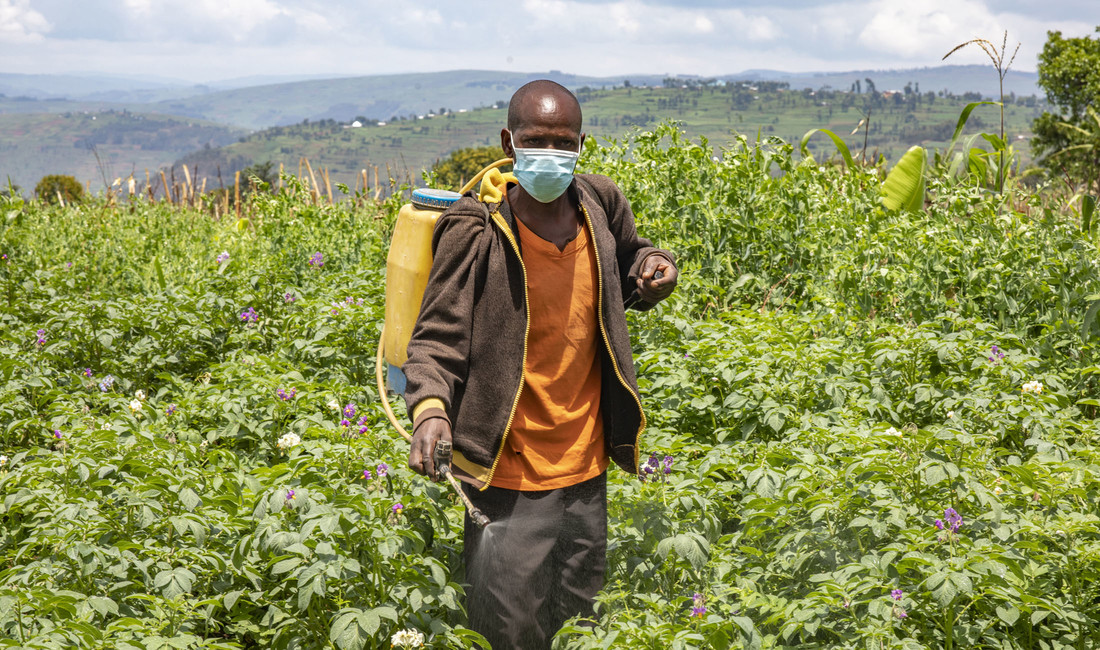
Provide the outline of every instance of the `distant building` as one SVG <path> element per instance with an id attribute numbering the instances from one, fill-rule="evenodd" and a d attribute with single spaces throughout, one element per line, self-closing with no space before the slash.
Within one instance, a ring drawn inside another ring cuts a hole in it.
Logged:
<path id="1" fill-rule="evenodd" d="M 358 120 L 355 120 L 349 125 L 353 128 L 360 128 L 364 125 Z"/>

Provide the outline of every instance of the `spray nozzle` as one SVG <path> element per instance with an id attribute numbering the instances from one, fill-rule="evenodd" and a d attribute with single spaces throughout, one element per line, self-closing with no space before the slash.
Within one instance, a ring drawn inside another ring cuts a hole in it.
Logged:
<path id="1" fill-rule="evenodd" d="M 452 442 L 440 439 L 436 444 L 433 453 L 433 463 L 437 475 L 446 478 L 462 500 L 472 521 L 481 528 L 485 528 L 490 522 L 489 518 L 476 507 L 462 489 L 451 471 L 452 449 Z"/>

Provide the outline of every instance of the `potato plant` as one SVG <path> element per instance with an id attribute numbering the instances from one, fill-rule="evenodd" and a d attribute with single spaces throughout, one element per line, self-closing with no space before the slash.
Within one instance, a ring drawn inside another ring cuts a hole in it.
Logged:
<path id="1" fill-rule="evenodd" d="M 611 470 L 609 577 L 594 621 L 573 621 L 555 638 L 555 647 L 726 648 L 1088 648 L 1100 644 L 1100 532 L 1094 308 L 1100 285 L 1095 244 L 1052 188 L 988 193 L 964 178 L 934 175 L 923 211 L 897 214 L 881 207 L 878 170 L 840 168 L 798 159 L 786 142 L 736 140 L 724 149 L 688 140 L 671 124 L 620 142 L 590 143 L 581 164 L 616 179 L 633 202 L 641 232 L 677 253 L 683 277 L 677 295 L 652 312 L 631 315 L 636 363 L 649 422 L 639 477 Z M 141 200 L 120 204 L 95 198 L 67 208 L 0 198 L 0 599 L 0 646 L 38 648 L 381 648 L 423 640 L 429 648 L 470 648 L 481 638 L 464 626 L 460 507 L 446 487 L 415 476 L 405 466 L 408 446 L 387 426 L 373 388 L 375 346 L 381 329 L 386 247 L 400 197 L 367 209 L 315 203 L 295 178 L 285 178 L 282 192 L 251 194 L 239 221 Z"/>

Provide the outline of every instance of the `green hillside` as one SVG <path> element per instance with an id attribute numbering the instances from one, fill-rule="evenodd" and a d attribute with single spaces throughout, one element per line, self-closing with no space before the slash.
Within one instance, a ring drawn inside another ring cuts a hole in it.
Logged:
<path id="1" fill-rule="evenodd" d="M 893 161 L 912 144 L 943 145 L 949 139 L 964 105 L 977 98 L 909 93 L 880 97 L 873 105 L 867 93 L 790 91 L 773 84 L 750 85 L 746 83 L 704 88 L 622 88 L 607 90 L 579 89 L 589 137 L 619 138 L 636 126 L 649 126 L 666 119 L 677 119 L 691 136 L 704 136 L 717 144 L 731 143 L 735 131 L 751 138 L 775 136 L 794 143 L 812 128 L 828 128 L 845 137 L 855 156 L 862 150 L 863 134 L 849 135 L 870 105 L 871 121 L 868 155 L 878 152 Z M 504 109 L 488 108 L 421 117 L 354 128 L 332 120 L 263 130 L 227 147 L 192 153 L 179 163 L 198 166 L 200 175 L 239 168 L 252 163 L 270 161 L 296 171 L 303 156 L 316 168 L 328 168 L 332 181 L 354 186 L 361 170 L 376 165 L 398 180 L 418 179 L 420 171 L 458 148 L 496 144 L 506 118 Z M 1011 138 L 1027 137 L 1031 121 L 1042 112 L 1044 103 L 1031 96 L 1006 107 L 1006 129 Z M 981 106 L 972 115 L 967 133 L 995 130 L 1000 119 L 995 106 Z M 830 155 L 835 149 L 824 135 L 810 140 L 811 151 Z M 1026 142 L 1017 144 L 1026 158 Z"/>
<path id="2" fill-rule="evenodd" d="M 255 128 L 329 119 L 348 121 L 360 116 L 382 121 L 397 115 L 421 114 L 446 108 L 452 110 L 482 106 L 505 100 L 520 86 L 533 79 L 550 78 L 569 87 L 622 83 L 622 79 L 610 80 L 554 72 L 520 73 L 463 70 L 433 73 L 370 76 L 264 85 L 212 93 L 181 100 L 161 102 L 155 105 L 161 112 L 198 117 Z M 656 81 L 650 74 L 646 80 Z"/>
<path id="3" fill-rule="evenodd" d="M 237 129 L 200 120 L 153 114 L 140 114 L 123 111 L 107 111 L 92 113 L 0 114 L 0 182 L 6 186 L 8 179 L 30 192 L 42 176 L 53 173 L 71 174 L 84 184 L 101 187 L 105 177 L 110 181 L 119 176 L 136 175 L 143 178 L 146 170 L 153 171 L 166 166 L 182 155 L 208 144 L 223 145 L 234 141 L 240 134 Z"/>

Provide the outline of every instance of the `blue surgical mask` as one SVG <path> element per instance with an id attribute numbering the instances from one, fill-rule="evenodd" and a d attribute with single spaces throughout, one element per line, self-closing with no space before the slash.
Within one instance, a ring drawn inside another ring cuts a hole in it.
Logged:
<path id="1" fill-rule="evenodd" d="M 539 202 L 550 203 L 562 195 L 571 183 L 580 153 L 550 149 L 534 148 L 517 148 L 511 140 L 515 154 L 513 172 L 522 188 Z"/>

